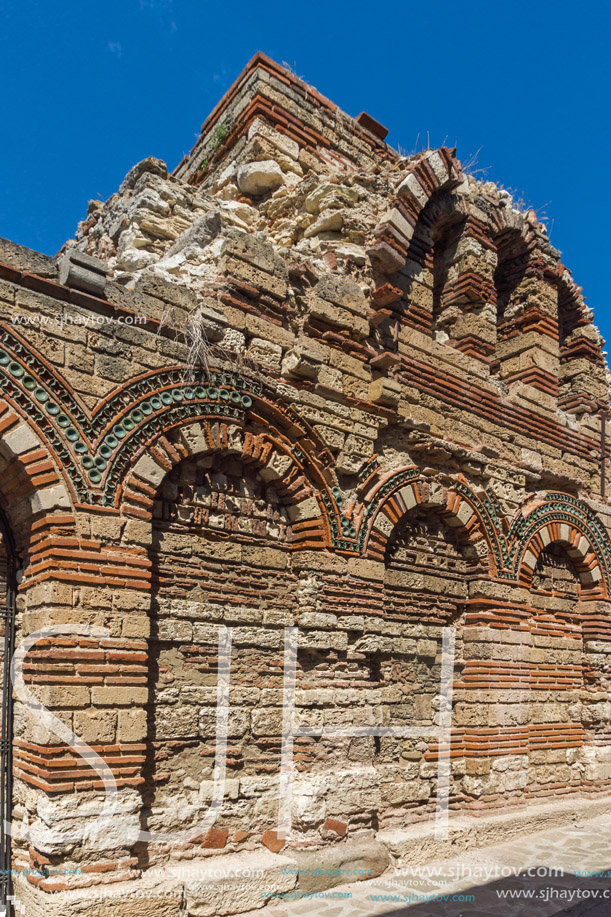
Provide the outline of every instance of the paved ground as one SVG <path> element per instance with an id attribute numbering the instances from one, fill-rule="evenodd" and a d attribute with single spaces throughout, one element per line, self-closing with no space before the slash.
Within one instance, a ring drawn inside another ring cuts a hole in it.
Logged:
<path id="1" fill-rule="evenodd" d="M 611 816 L 603 816 L 596 819 L 530 835 L 506 844 L 477 849 L 451 860 L 432 863 L 414 870 L 405 869 L 379 879 L 339 886 L 317 897 L 271 905 L 256 914 L 267 917 L 405 917 L 513 917 L 547 917 L 552 914 L 570 917 L 611 917 Z M 332 894 L 346 896 L 341 899 L 331 898 Z"/>

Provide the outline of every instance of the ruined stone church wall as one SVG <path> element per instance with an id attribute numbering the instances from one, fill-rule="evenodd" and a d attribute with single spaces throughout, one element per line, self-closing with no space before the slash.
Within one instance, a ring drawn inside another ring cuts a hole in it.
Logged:
<path id="1" fill-rule="evenodd" d="M 135 166 L 108 203 L 93 202 L 75 238 L 57 260 L 0 242 L 0 502 L 14 536 L 19 563 L 18 638 L 50 625 L 66 631 L 41 637 L 24 661 L 24 684 L 105 761 L 118 785 L 119 812 L 102 834 L 92 824 L 102 805 L 102 778 L 17 700 L 15 712 L 15 819 L 30 829 L 13 843 L 18 866 L 62 868 L 65 872 L 27 881 L 33 914 L 46 908 L 47 892 L 138 880 L 135 871 L 212 856 L 322 847 L 432 823 L 436 805 L 438 737 L 296 735 L 294 743 L 293 838 L 287 846 L 277 834 L 286 627 L 299 627 L 295 716 L 302 727 L 434 727 L 439 720 L 442 628 L 456 628 L 449 810 L 473 816 L 548 800 L 603 798 L 609 787 L 610 515 L 601 472 L 601 420 L 609 408 L 604 356 L 591 313 L 532 212 L 521 213 L 502 189 L 464 175 L 453 150 L 441 149 L 403 158 L 385 145 L 382 127 L 366 117 L 352 121 L 281 68 L 259 58 L 204 125 L 200 142 L 172 175 L 154 158 Z M 226 796 L 216 824 L 188 843 L 142 842 L 140 830 L 167 832 L 198 825 L 208 809 L 213 789 L 220 628 L 232 629 Z M 197 912 L 208 891 L 186 891 L 186 912 Z"/>

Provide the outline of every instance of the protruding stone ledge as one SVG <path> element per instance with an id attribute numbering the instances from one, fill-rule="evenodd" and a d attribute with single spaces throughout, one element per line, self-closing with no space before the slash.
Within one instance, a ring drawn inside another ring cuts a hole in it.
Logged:
<path id="1" fill-rule="evenodd" d="M 299 869 L 299 891 L 305 896 L 349 882 L 361 881 L 378 877 L 384 873 L 390 864 L 389 854 L 384 846 L 371 838 L 357 840 L 351 840 L 318 850 L 291 851 L 291 855 L 296 859 Z"/>
<path id="2" fill-rule="evenodd" d="M 66 251 L 60 260 L 59 269 L 59 282 L 64 285 L 104 298 L 105 287 L 108 270 L 107 265 L 99 259 L 73 248 Z"/>
<path id="3" fill-rule="evenodd" d="M 395 866 L 419 865 L 437 859 L 452 857 L 475 848 L 507 842 L 513 838 L 567 824 L 579 819 L 590 819 L 611 811 L 611 797 L 607 796 L 597 799 L 572 798 L 566 801 L 536 805 L 518 806 L 511 810 L 480 817 L 461 815 L 449 819 L 448 838 L 436 840 L 433 821 L 413 825 L 407 829 L 387 830 L 377 833 L 376 840 L 387 848 Z"/>
<path id="4" fill-rule="evenodd" d="M 178 917 L 187 913 L 193 917 L 223 917 L 261 908 L 267 903 L 292 890 L 297 885 L 298 865 L 294 859 L 261 851 L 247 854 L 229 854 L 186 865 L 180 862 L 163 868 L 154 868 L 145 872 L 140 878 L 85 888 L 76 897 L 67 881 L 65 889 L 49 894 L 33 887 L 24 876 L 16 876 L 15 889 L 17 900 L 25 908 L 28 917 L 99 917 L 111 914 L 115 917 L 151 917 L 163 913 L 164 917 Z"/>
<path id="5" fill-rule="evenodd" d="M 396 407 L 400 401 L 401 393 L 401 384 L 397 381 L 393 379 L 385 377 L 380 377 L 370 384 L 369 394 L 371 402 L 391 407 Z"/>
<path id="6" fill-rule="evenodd" d="M 283 371 L 292 376 L 314 380 L 318 380 L 321 367 L 326 361 L 325 355 L 321 348 L 306 339 L 302 342 L 293 350 L 288 353 L 283 364 Z"/>

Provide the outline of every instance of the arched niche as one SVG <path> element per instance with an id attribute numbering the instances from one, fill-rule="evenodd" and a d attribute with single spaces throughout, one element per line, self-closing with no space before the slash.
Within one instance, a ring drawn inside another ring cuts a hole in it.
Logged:
<path id="1" fill-rule="evenodd" d="M 461 263 L 464 246 L 463 238 L 468 216 L 460 199 L 448 189 L 439 189 L 432 194 L 420 212 L 409 247 L 408 258 L 411 265 L 411 275 L 406 293 L 409 299 L 417 302 L 419 309 L 426 313 L 433 338 L 444 342 L 451 338 L 454 324 L 461 313 L 461 308 L 456 302 L 455 282 L 461 270 Z"/>
<path id="2" fill-rule="evenodd" d="M 469 568 L 469 560 L 477 562 L 472 549 L 460 542 L 455 530 L 444 521 L 441 514 L 444 508 L 423 504 L 415 507 L 402 518 L 394 528 L 386 544 L 384 589 L 386 614 L 406 616 L 418 621 L 445 624 L 455 619 L 467 598 L 466 576 Z"/>
<path id="3" fill-rule="evenodd" d="M 584 687 L 584 643 L 583 620 L 580 599 L 588 585 L 579 566 L 581 551 L 573 546 L 569 538 L 557 536 L 567 533 L 556 533 L 556 540 L 551 540 L 538 552 L 529 588 L 528 642 L 524 644 L 523 666 L 529 684 L 528 797 L 559 795 L 580 791 L 582 784 L 582 771 L 579 764 L 579 750 L 584 742 L 582 707 Z"/>
<path id="4" fill-rule="evenodd" d="M 579 289 L 566 270 L 558 283 L 558 313 L 559 369 L 559 406 L 565 411 L 580 415 L 602 411 L 607 415 L 609 400 L 605 359 L 602 351 L 603 343 L 599 330 L 592 324 L 592 316 Z"/>
<path id="5" fill-rule="evenodd" d="M 0 778 L 1 816 L 4 824 L 11 823 L 13 806 L 20 806 L 22 819 L 34 821 L 38 806 L 49 798 L 31 764 L 30 743 L 35 742 L 49 746 L 60 744 L 48 730 L 40 727 L 37 715 L 28 709 L 12 690 L 9 671 L 15 648 L 32 630 L 61 618 L 54 601 L 60 589 L 53 583 L 41 591 L 36 588 L 42 564 L 41 559 L 57 539 L 74 534 L 73 498 L 56 463 L 56 459 L 44 436 L 34 423 L 27 422 L 9 402 L 0 401 L 2 432 L 0 436 L 0 666 L 3 700 L 0 720 L 2 732 Z M 28 840 L 3 830 L 1 861 L 3 876 L 3 895 L 9 894 L 11 889 L 11 867 L 15 861 L 29 862 Z M 27 681 L 33 683 L 39 691 L 57 680 L 30 658 L 26 661 Z"/>
<path id="6" fill-rule="evenodd" d="M 432 234 L 432 325 L 434 339 L 446 340 L 453 337 L 453 328 L 462 313 L 460 299 L 455 293 L 456 282 L 460 274 L 461 246 L 466 223 L 466 217 L 456 213 L 435 224 Z"/>
<path id="7" fill-rule="evenodd" d="M 517 228 L 505 228 L 495 239 L 497 254 L 497 265 L 494 276 L 497 304 L 497 336 L 498 342 L 504 340 L 511 326 L 511 320 L 520 308 L 524 307 L 527 290 L 522 286 L 526 277 L 529 261 L 529 247 L 526 238 Z"/>
<path id="8" fill-rule="evenodd" d="M 578 578 L 578 590 L 580 598 L 607 595 L 607 581 L 606 570 L 601 564 L 601 551 L 608 550 L 608 541 L 601 545 L 598 532 L 594 533 L 580 520 L 571 521 L 567 513 L 566 521 L 548 521 L 544 519 L 530 527 L 528 539 L 522 546 L 518 559 L 518 579 L 524 585 L 532 589 L 533 577 L 541 555 L 550 558 L 550 546 L 558 546 L 553 550 L 565 552 Z M 539 567 L 539 578 L 542 571 Z"/>
<path id="9" fill-rule="evenodd" d="M 410 244 L 408 256 L 412 286 L 408 291 L 408 298 L 418 303 L 418 307 L 428 313 L 433 339 L 440 343 L 445 343 L 486 364 L 494 352 L 495 338 L 493 275 L 496 259 L 492 237 L 492 226 L 482 219 L 482 211 L 473 212 L 465 196 L 446 187 L 433 191 L 420 211 Z"/>
<path id="10" fill-rule="evenodd" d="M 295 503 L 284 478 L 235 444 L 233 448 L 189 454 L 169 469 L 156 487 L 152 507 L 152 591 L 147 753 L 143 817 L 147 830 L 161 833 L 186 829 L 202 820 L 211 801 L 216 745 L 218 638 L 221 625 L 231 628 L 230 706 L 226 763 L 226 792 L 221 814 L 208 841 L 220 849 L 254 827 L 256 835 L 274 826 L 273 777 L 279 766 L 284 627 L 293 624 L 297 589 L 291 563 L 296 518 Z M 257 791 L 238 793 L 238 779 L 245 786 L 259 782 Z M 147 857 L 155 858 L 157 849 L 154 843 L 148 847 Z M 260 812 L 267 799 L 269 811 L 262 821 Z"/>
<path id="11" fill-rule="evenodd" d="M 541 394 L 543 404 L 554 410 L 558 391 L 559 356 L 558 337 L 558 296 L 554 278 L 548 272 L 529 224 L 513 220 L 514 225 L 505 226 L 494 238 L 498 260 L 494 276 L 496 299 L 496 357 L 492 368 L 506 384 L 519 383 L 536 388 Z"/>
<path id="12" fill-rule="evenodd" d="M 398 726 L 430 728 L 439 725 L 442 651 L 444 627 L 455 628 L 454 680 L 460 676 L 463 653 L 463 619 L 469 596 L 468 576 L 479 564 L 477 553 L 454 517 L 449 516 L 446 503 L 429 501 L 413 506 L 398 519 L 388 536 L 384 557 L 383 606 L 387 635 L 372 657 L 380 688 L 388 693 L 382 708 L 383 722 Z M 380 821 L 383 826 L 395 826 L 433 815 L 435 810 L 439 736 L 385 737 L 378 741 L 373 760 L 381 775 Z M 460 783 L 464 770 L 464 760 L 453 758 L 451 767 L 450 800 L 453 805 L 460 800 Z"/>

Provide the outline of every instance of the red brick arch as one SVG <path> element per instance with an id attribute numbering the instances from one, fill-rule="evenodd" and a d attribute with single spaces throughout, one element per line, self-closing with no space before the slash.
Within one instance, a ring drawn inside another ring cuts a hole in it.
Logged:
<path id="1" fill-rule="evenodd" d="M 422 156 L 411 163 L 407 173 L 400 183 L 397 189 L 397 194 L 415 225 L 422 211 L 434 193 L 443 190 L 451 190 L 458 186 L 464 179 L 461 164 L 457 159 L 455 150 L 443 147 L 437 150 L 427 150 Z"/>
<path id="2" fill-rule="evenodd" d="M 74 504 L 71 489 L 65 481 L 53 454 L 47 445 L 44 436 L 9 403 L 0 401 L 0 503 L 13 533 L 17 553 L 23 563 L 29 558 L 30 562 L 34 562 L 31 552 L 32 530 L 35 525 L 38 529 L 37 550 L 41 548 L 41 531 L 53 525 L 72 528 L 74 521 Z"/>
<path id="3" fill-rule="evenodd" d="M 563 546 L 572 561 L 581 583 L 582 590 L 586 592 L 607 595 L 607 588 L 600 561 L 589 533 L 569 522 L 546 521 L 542 524 L 523 549 L 520 557 L 518 578 L 521 584 L 529 588 L 532 584 L 533 574 L 540 554 L 551 544 L 558 544 Z"/>
<path id="4" fill-rule="evenodd" d="M 277 489 L 285 504 L 292 522 L 293 543 L 301 547 L 322 548 L 330 543 L 328 521 L 323 509 L 319 490 L 309 476 L 302 461 L 295 454 L 292 443 L 277 431 L 258 433 L 232 422 L 202 420 L 189 423 L 159 436 L 134 463 L 123 487 L 120 507 L 123 514 L 151 521 L 154 501 L 160 484 L 168 473 L 183 459 L 207 453 L 234 455 L 245 463 L 257 466 L 261 477 Z"/>
<path id="5" fill-rule="evenodd" d="M 491 555 L 478 514 L 466 496 L 441 484 L 420 477 L 403 484 L 399 484 L 377 509 L 370 520 L 364 544 L 364 554 L 370 558 L 383 560 L 387 544 L 396 525 L 416 506 L 424 506 L 436 510 L 445 523 L 453 530 L 459 541 L 472 546 L 480 558 Z"/>
<path id="6" fill-rule="evenodd" d="M 455 155 L 455 150 L 443 147 L 437 150 L 429 150 L 410 162 L 397 187 L 389 209 L 382 219 L 377 229 L 377 241 L 373 249 L 388 247 L 394 251 L 395 255 L 406 257 L 420 214 L 434 193 L 443 190 L 453 190 L 464 180 L 461 166 Z"/>
<path id="7" fill-rule="evenodd" d="M 534 215 L 534 211 L 522 212 L 510 206 L 498 207 L 493 211 L 493 225 L 494 229 L 493 236 L 496 237 L 509 230 L 513 230 L 523 238 L 526 249 L 530 249 L 534 247 L 536 243 L 536 234 L 535 229 L 538 221 Z"/>

